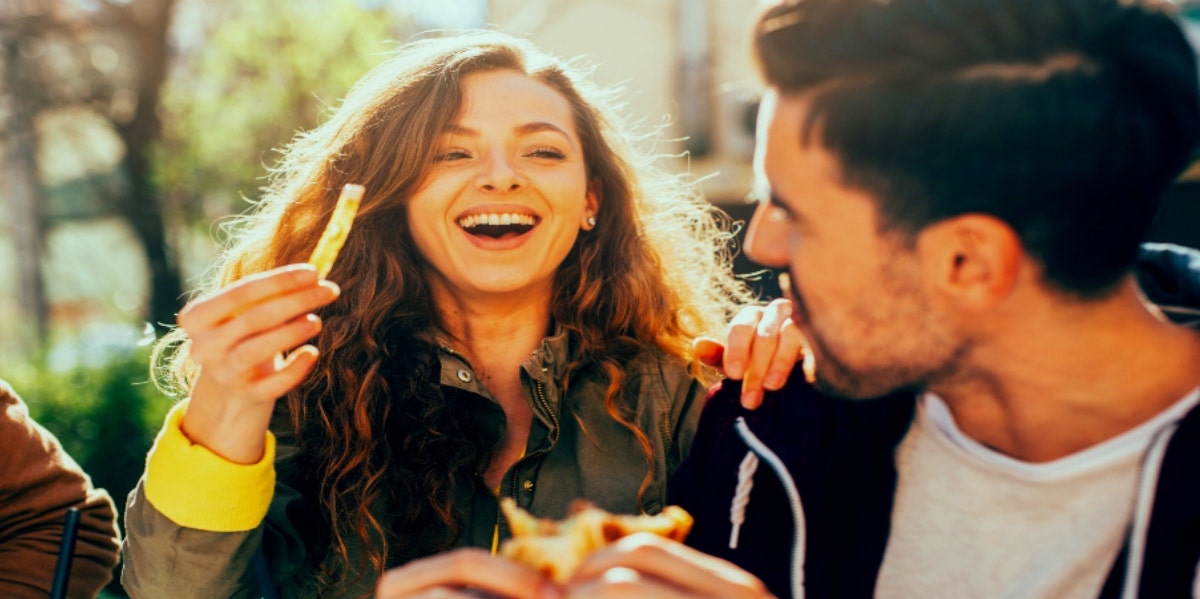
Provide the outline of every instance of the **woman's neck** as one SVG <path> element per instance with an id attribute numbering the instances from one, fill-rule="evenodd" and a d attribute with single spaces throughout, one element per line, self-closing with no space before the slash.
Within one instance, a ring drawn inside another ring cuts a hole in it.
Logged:
<path id="1" fill-rule="evenodd" d="M 455 293 L 436 282 L 431 285 L 442 327 L 450 338 L 452 349 L 463 353 L 482 378 L 518 376 L 518 368 L 540 344 L 549 332 L 551 320 L 551 288 L 530 292 L 471 296 Z"/>

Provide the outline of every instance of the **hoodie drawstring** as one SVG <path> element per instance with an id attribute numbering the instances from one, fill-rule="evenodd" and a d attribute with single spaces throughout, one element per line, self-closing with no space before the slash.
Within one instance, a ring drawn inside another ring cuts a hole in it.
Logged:
<path id="1" fill-rule="evenodd" d="M 1168 443 L 1178 427 L 1178 422 L 1160 430 L 1152 442 L 1143 461 L 1134 508 L 1122 595 L 1122 599 L 1136 599 L 1140 582 L 1150 518 L 1157 484 Z"/>
<path id="2" fill-rule="evenodd" d="M 780 480 L 784 488 L 792 513 L 794 524 L 793 545 L 791 557 L 791 577 L 792 595 L 794 599 L 804 599 L 804 570 L 806 543 L 806 519 L 799 494 L 793 479 L 781 459 L 755 436 L 742 416 L 735 420 L 735 429 L 741 439 L 757 457 L 766 463 Z M 748 502 L 749 487 L 746 491 Z M 742 465 L 747 464 L 745 458 Z M 742 512 L 744 518 L 744 505 Z M 735 494 L 735 504 L 737 499 Z"/>
<path id="3" fill-rule="evenodd" d="M 730 520 L 732 525 L 729 545 L 729 549 L 737 549 L 740 529 L 745 520 L 745 509 L 749 501 L 749 496 L 753 486 L 753 477 L 759 464 L 759 459 L 753 451 L 748 451 L 739 467 L 738 474 L 738 480 L 733 501 L 730 510 Z"/>

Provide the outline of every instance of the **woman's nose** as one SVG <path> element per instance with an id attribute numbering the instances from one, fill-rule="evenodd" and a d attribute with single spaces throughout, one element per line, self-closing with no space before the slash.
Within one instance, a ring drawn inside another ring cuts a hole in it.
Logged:
<path id="1" fill-rule="evenodd" d="M 483 162 L 479 173 L 476 178 L 477 187 L 488 192 L 511 192 L 521 189 L 525 183 L 523 178 L 516 170 L 504 154 L 496 152 Z"/>

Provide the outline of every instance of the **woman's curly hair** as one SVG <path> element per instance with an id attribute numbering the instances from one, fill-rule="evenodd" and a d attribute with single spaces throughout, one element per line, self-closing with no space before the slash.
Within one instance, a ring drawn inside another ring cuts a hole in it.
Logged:
<path id="1" fill-rule="evenodd" d="M 733 235 L 727 218 L 700 197 L 692 180 L 657 169 L 647 136 L 635 137 L 614 116 L 613 92 L 594 87 L 579 68 L 540 51 L 527 41 L 495 32 L 478 32 L 411 42 L 362 78 L 328 121 L 288 144 L 264 194 L 253 210 L 239 218 L 206 292 L 248 275 L 308 259 L 344 183 L 362 183 L 367 191 L 352 231 L 329 277 L 341 286 L 341 298 L 319 312 L 324 327 L 315 342 L 321 353 L 314 371 L 285 399 L 288 428 L 275 423 L 275 434 L 295 441 L 307 480 L 330 526 L 322 575 L 327 583 L 365 574 L 351 562 L 349 548 L 357 539 L 375 571 L 452 546 L 463 528 L 455 490 L 476 484 L 476 471 L 490 450 L 472 430 L 472 419 L 444 401 L 438 382 L 438 314 L 407 222 L 405 203 L 431 170 L 440 136 L 457 117 L 462 104 L 461 80 L 471 73 L 499 70 L 518 71 L 557 90 L 571 105 L 590 180 L 599 181 L 602 194 L 595 230 L 579 238 L 555 276 L 551 311 L 554 322 L 568 332 L 580 351 L 568 374 L 581 363 L 597 364 L 610 382 L 604 399 L 609 413 L 636 435 L 649 455 L 650 440 L 625 417 L 621 404 L 625 362 L 644 350 L 658 350 L 694 365 L 690 343 L 696 336 L 720 331 L 736 309 L 753 301 L 748 290 L 731 272 L 730 251 Z M 195 372 L 184 331 L 176 329 L 159 344 L 156 361 L 174 391 L 185 393 Z M 384 526 L 378 518 L 380 505 L 396 520 Z M 445 524 L 432 534 L 429 521 Z"/>

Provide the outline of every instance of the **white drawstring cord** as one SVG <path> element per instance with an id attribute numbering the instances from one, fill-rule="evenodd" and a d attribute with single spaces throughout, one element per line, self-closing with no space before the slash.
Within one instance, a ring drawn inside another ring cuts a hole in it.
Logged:
<path id="1" fill-rule="evenodd" d="M 753 477 L 760 461 L 753 451 L 748 451 L 739 467 L 737 484 L 733 501 L 730 508 L 731 532 L 729 544 L 729 549 L 737 549 L 740 529 L 745 519 L 745 511 L 753 485 Z"/>
<path id="2" fill-rule="evenodd" d="M 1157 305 L 1156 307 L 1165 314 L 1179 316 L 1200 317 L 1200 309 L 1181 306 L 1163 305 Z M 1175 324 L 1188 328 L 1200 328 L 1200 319 L 1185 321 L 1180 321 Z"/>
<path id="3" fill-rule="evenodd" d="M 1160 431 L 1155 437 L 1144 459 L 1135 503 L 1133 521 L 1131 529 L 1122 599 L 1136 599 L 1141 577 L 1146 541 L 1156 488 L 1163 461 L 1169 441 L 1178 427 L 1177 422 Z"/>
<path id="4" fill-rule="evenodd" d="M 751 430 L 743 417 L 738 417 L 735 422 L 735 430 L 751 450 L 770 466 L 782 483 L 791 508 L 794 523 L 793 546 L 791 557 L 791 582 L 793 599 L 804 599 L 804 569 L 806 544 L 806 520 L 800 497 L 794 481 L 780 458 L 760 441 Z"/>

